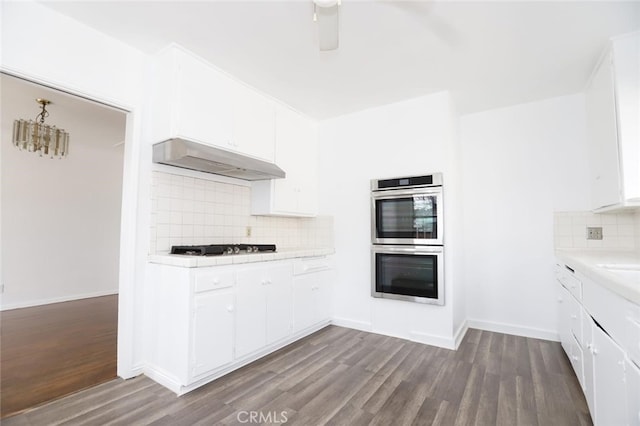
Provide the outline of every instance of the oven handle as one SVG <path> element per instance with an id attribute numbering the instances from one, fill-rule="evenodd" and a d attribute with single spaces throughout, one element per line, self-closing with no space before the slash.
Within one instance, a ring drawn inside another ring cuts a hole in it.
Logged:
<path id="1" fill-rule="evenodd" d="M 385 254 L 396 254 L 400 253 L 422 255 L 434 255 L 443 254 L 444 251 L 442 246 L 400 246 L 378 245 L 372 245 L 372 252 L 376 253 Z"/>
<path id="2" fill-rule="evenodd" d="M 373 199 L 391 199 L 400 198 L 408 196 L 419 195 L 442 195 L 442 187 L 434 187 L 430 188 L 424 188 L 408 189 L 396 190 L 376 191 L 372 191 L 371 195 Z"/>

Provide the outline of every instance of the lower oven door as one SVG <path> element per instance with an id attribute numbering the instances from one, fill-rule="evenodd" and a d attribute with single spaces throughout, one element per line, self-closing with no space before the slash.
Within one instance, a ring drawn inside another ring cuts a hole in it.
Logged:
<path id="1" fill-rule="evenodd" d="M 403 246 L 373 245 L 372 250 L 372 284 L 371 293 L 373 297 L 412 301 L 414 302 L 444 305 L 444 269 L 443 246 Z"/>

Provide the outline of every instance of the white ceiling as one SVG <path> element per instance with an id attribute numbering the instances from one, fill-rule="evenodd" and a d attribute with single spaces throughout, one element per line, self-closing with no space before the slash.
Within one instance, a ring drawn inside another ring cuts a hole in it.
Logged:
<path id="1" fill-rule="evenodd" d="M 594 65 L 609 37 L 640 29 L 640 2 L 584 1 L 554 2 L 527 1 L 417 2 L 343 0 L 340 12 L 340 48 L 336 51 L 319 53 L 311 0 L 293 1 L 210 1 L 188 2 L 180 1 L 44 2 L 47 6 L 149 53 L 154 53 L 170 42 L 177 42 L 247 83 L 309 115 L 321 119 L 443 90 L 451 90 L 458 110 L 462 114 L 578 92 L 582 90 Z"/>

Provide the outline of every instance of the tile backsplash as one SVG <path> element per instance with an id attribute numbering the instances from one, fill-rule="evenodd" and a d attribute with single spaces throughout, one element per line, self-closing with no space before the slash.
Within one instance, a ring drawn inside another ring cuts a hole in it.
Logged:
<path id="1" fill-rule="evenodd" d="M 577 211 L 573 212 L 554 212 L 554 244 L 556 248 L 633 249 L 640 249 L 640 212 L 633 212 L 607 213 L 597 214 L 589 212 Z M 603 240 L 587 240 L 587 227 L 602 227 Z"/>
<path id="2" fill-rule="evenodd" d="M 274 243 L 280 248 L 310 248 L 333 247 L 333 218 L 326 216 L 311 218 L 299 218 L 254 216 L 250 215 L 251 187 L 169 173 L 162 171 L 153 171 L 151 198 L 152 198 L 150 240 L 150 254 L 159 254 L 168 253 L 172 245 L 218 244 L 229 243 L 250 243 L 257 244 Z M 248 228 L 251 235 L 247 236 Z"/>

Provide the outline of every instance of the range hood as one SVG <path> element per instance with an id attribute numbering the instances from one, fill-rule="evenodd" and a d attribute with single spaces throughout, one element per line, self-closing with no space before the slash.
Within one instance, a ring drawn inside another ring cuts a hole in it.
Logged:
<path id="1" fill-rule="evenodd" d="M 191 141 L 182 139 L 171 139 L 153 145 L 153 162 L 173 166 L 209 173 L 251 181 L 265 180 L 286 177 L 285 172 L 274 164 L 237 153 Z"/>

